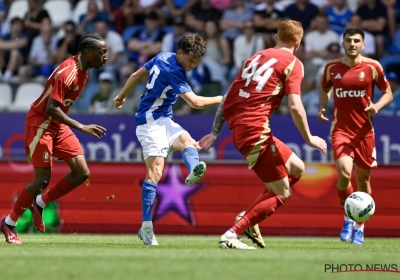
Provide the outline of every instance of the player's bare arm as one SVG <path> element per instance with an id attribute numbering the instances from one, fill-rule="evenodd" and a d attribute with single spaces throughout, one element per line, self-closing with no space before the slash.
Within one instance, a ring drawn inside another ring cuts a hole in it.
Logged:
<path id="1" fill-rule="evenodd" d="M 207 97 L 199 96 L 192 92 L 181 93 L 180 95 L 189 105 L 190 106 L 195 109 L 204 109 L 213 105 L 217 105 L 221 103 L 223 97 L 221 96 Z"/>
<path id="2" fill-rule="evenodd" d="M 371 116 L 377 114 L 380 110 L 388 105 L 392 102 L 393 98 L 393 94 L 390 85 L 389 87 L 382 91 L 382 96 L 377 103 L 374 104 L 371 100 L 369 96 L 368 99 L 368 105 L 366 109 L 364 110 Z"/>
<path id="3" fill-rule="evenodd" d="M 84 125 L 75 120 L 71 118 L 61 110 L 60 106 L 61 104 L 60 102 L 50 97 L 46 108 L 46 113 L 52 118 L 68 126 L 76 129 L 83 132 L 84 133 L 95 136 L 99 139 L 103 136 L 105 135 L 106 128 L 105 130 L 105 128 L 98 125 L 93 124 L 89 125 Z"/>
<path id="4" fill-rule="evenodd" d="M 118 109 L 122 108 L 123 104 L 125 103 L 125 99 L 128 93 L 138 84 L 141 79 L 149 75 L 149 72 L 143 67 L 141 67 L 141 68 L 132 74 L 129 78 L 119 94 L 113 100 L 116 107 Z"/>
<path id="5" fill-rule="evenodd" d="M 302 103 L 301 96 L 297 94 L 289 94 L 288 96 L 290 113 L 291 113 L 294 122 L 306 143 L 310 146 L 321 150 L 325 155 L 327 147 L 326 141 L 319 137 L 311 135 L 311 133 L 308 124 L 306 113 L 304 107 Z"/>
<path id="6" fill-rule="evenodd" d="M 318 120 L 323 121 L 329 121 L 329 119 L 325 116 L 326 112 L 326 108 L 329 103 L 331 92 L 331 88 L 324 88 L 320 91 L 319 100 L 319 107 Z"/>
<path id="7" fill-rule="evenodd" d="M 207 151 L 208 150 L 213 146 L 216 140 L 219 136 L 221 132 L 225 119 L 223 115 L 223 107 L 226 99 L 227 93 L 223 98 L 219 106 L 214 119 L 211 133 L 205 136 L 198 142 L 198 146 L 202 149 Z"/>

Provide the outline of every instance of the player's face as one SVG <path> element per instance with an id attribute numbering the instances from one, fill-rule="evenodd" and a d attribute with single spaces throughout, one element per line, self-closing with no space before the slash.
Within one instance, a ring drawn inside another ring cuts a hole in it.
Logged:
<path id="1" fill-rule="evenodd" d="M 90 62 L 91 67 L 98 69 L 104 66 L 108 59 L 108 54 L 107 56 L 108 49 L 107 44 L 103 41 L 102 41 L 98 43 L 97 47 L 92 50 L 91 49 L 88 53 L 88 62 Z"/>
<path id="2" fill-rule="evenodd" d="M 345 52 L 346 56 L 353 58 L 357 57 L 365 47 L 365 44 L 360 34 L 349 35 L 347 34 L 344 39 L 342 46 Z"/>
<path id="3" fill-rule="evenodd" d="M 186 54 L 184 53 L 180 50 L 178 50 L 177 55 L 178 62 L 186 71 L 190 71 L 194 69 L 197 66 L 201 59 L 201 57 L 195 57 L 189 54 Z"/>

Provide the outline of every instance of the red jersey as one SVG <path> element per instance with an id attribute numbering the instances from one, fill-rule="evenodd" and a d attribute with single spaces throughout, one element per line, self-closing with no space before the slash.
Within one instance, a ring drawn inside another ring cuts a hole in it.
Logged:
<path id="1" fill-rule="evenodd" d="M 372 101 L 374 98 L 374 90 L 375 84 L 381 90 L 387 89 L 389 84 L 385 77 L 384 72 L 379 62 L 368 58 L 362 57 L 361 62 L 351 67 L 343 63 L 343 58 L 331 61 L 325 66 L 324 73 L 322 80 L 322 87 L 327 90 L 332 89 L 332 93 L 334 97 L 334 108 L 331 133 L 339 133 L 344 134 L 350 137 L 370 137 L 374 135 L 373 128 L 373 123 L 371 118 L 365 110 L 368 105 L 368 96 Z"/>
<path id="2" fill-rule="evenodd" d="M 82 66 L 79 55 L 68 58 L 64 61 L 56 68 L 47 81 L 43 92 L 40 96 L 31 106 L 26 119 L 26 126 L 31 126 L 40 127 L 46 129 L 59 129 L 61 123 L 56 120 L 51 119 L 46 112 L 47 103 L 50 97 L 61 103 L 60 108 L 64 113 L 68 113 L 70 107 L 79 96 L 85 85 L 88 77 L 87 72 L 82 69 Z"/>
<path id="3" fill-rule="evenodd" d="M 270 48 L 257 53 L 245 61 L 241 71 L 232 84 L 225 101 L 223 109 L 223 114 L 228 123 L 230 129 L 237 125 L 243 125 L 255 127 L 264 127 L 265 134 L 271 132 L 269 125 L 269 119 L 275 111 L 280 105 L 284 96 L 290 94 L 301 94 L 301 83 L 304 75 L 303 64 L 291 53 L 285 50 L 274 48 Z"/>

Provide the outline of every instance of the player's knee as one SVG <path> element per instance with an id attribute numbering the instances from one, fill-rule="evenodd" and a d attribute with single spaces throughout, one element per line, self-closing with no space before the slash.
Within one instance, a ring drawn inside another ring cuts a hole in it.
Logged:
<path id="1" fill-rule="evenodd" d="M 37 178 L 39 179 L 35 179 L 34 184 L 37 189 L 41 189 L 42 190 L 46 188 L 49 184 L 50 179 L 46 178 Z"/>
<path id="2" fill-rule="evenodd" d="M 346 180 L 350 180 L 351 178 L 351 171 L 348 170 L 344 168 L 340 168 L 338 171 L 338 175 L 339 179 L 344 180 L 342 179 Z"/>
<path id="3" fill-rule="evenodd" d="M 89 177 L 90 176 L 90 172 L 89 169 L 81 169 L 83 170 L 79 170 L 75 176 L 77 180 L 80 184 L 84 183 Z"/>
<path id="4" fill-rule="evenodd" d="M 146 179 L 148 181 L 156 184 L 161 180 L 162 174 L 162 170 L 153 170 L 147 174 Z"/>
<path id="5" fill-rule="evenodd" d="M 292 193 L 291 194 L 291 189 L 289 188 L 290 189 L 285 189 L 280 195 L 284 201 L 286 201 L 290 198 Z"/>
<path id="6" fill-rule="evenodd" d="M 300 162 L 291 168 L 290 173 L 290 175 L 292 175 L 299 178 L 300 177 L 302 176 L 305 171 L 305 166 L 304 162 L 300 161 L 302 162 Z"/>

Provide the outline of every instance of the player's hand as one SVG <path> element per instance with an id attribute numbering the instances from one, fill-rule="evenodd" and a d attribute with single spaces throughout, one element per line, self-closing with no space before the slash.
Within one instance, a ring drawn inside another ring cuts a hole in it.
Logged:
<path id="1" fill-rule="evenodd" d="M 326 110 L 327 109 L 323 108 L 319 111 L 318 116 L 318 120 L 321 121 L 329 121 L 329 119 L 325 116 Z"/>
<path id="2" fill-rule="evenodd" d="M 205 136 L 198 142 L 198 149 L 204 150 L 206 151 L 210 149 L 214 144 L 217 138 L 218 137 L 212 134 L 209 134 Z"/>
<path id="3" fill-rule="evenodd" d="M 103 127 L 98 125 L 92 124 L 88 125 L 83 126 L 82 131 L 83 133 L 88 134 L 94 136 L 99 139 L 105 135 L 106 135 L 105 133 L 106 129 Z"/>
<path id="4" fill-rule="evenodd" d="M 320 150 L 325 154 L 326 154 L 327 148 L 327 144 L 325 140 L 317 136 L 311 136 L 307 144 L 312 147 L 316 148 Z"/>
<path id="5" fill-rule="evenodd" d="M 114 104 L 117 109 L 123 108 L 122 107 L 125 102 L 126 98 L 119 95 L 118 95 L 114 98 L 113 102 L 114 100 Z"/>
<path id="6" fill-rule="evenodd" d="M 378 111 L 377 105 L 372 102 L 369 96 L 368 99 L 367 109 L 366 107 L 365 110 L 370 116 L 377 114 L 379 110 Z"/>

